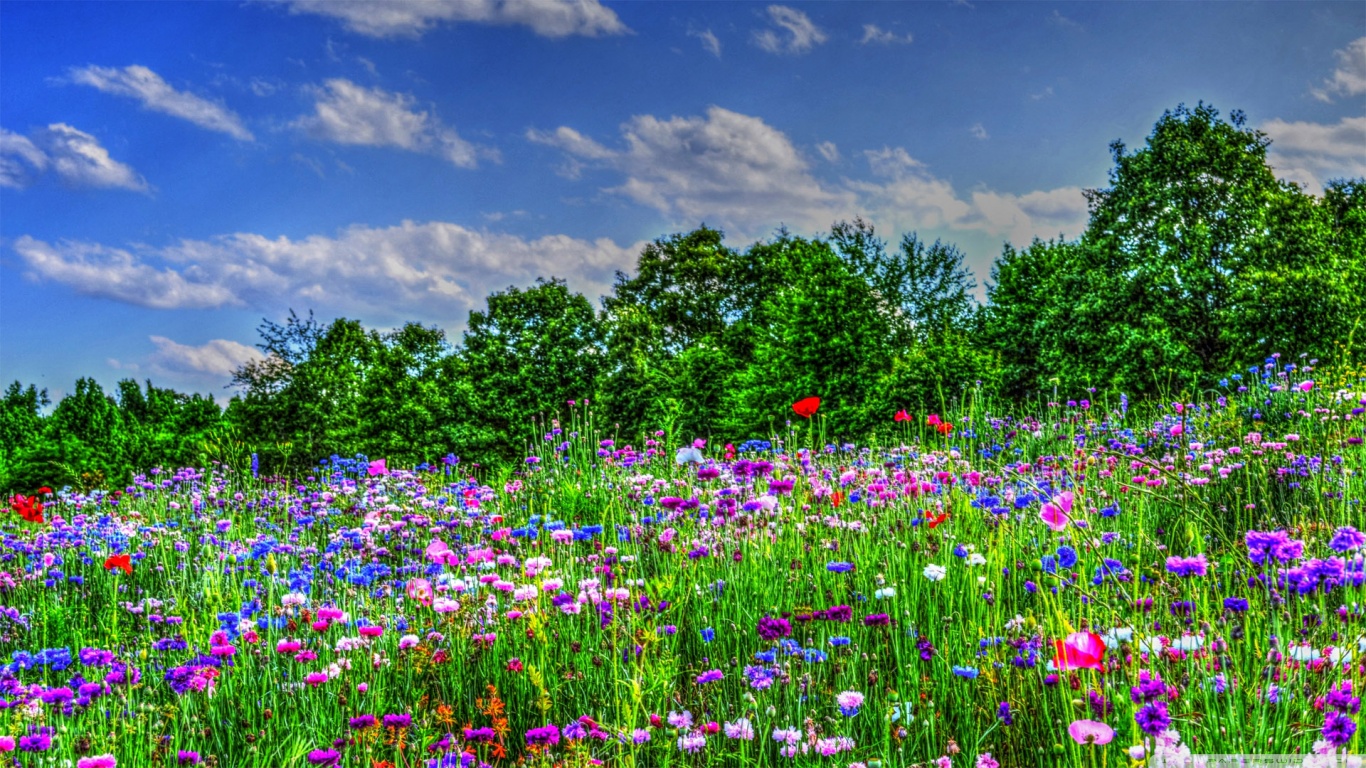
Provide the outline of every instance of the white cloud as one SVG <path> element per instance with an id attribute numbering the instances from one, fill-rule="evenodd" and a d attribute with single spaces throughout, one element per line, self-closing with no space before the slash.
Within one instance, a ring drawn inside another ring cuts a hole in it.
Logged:
<path id="1" fill-rule="evenodd" d="M 0 128 L 0 186 L 19 188 L 27 187 L 41 174 L 50 171 L 70 187 L 122 188 L 145 192 L 149 186 L 130 166 L 114 160 L 94 136 L 62 123 L 54 123 L 25 137 Z"/>
<path id="2" fill-rule="evenodd" d="M 808 173 L 808 163 L 784 134 L 756 118 L 713 106 L 704 117 L 674 117 L 662 119 L 647 115 L 634 117 L 621 127 L 624 149 L 612 150 L 564 126 L 552 132 L 529 132 L 529 139 L 561 148 L 574 160 L 615 169 L 625 176 L 622 185 L 606 190 L 655 209 L 682 222 L 694 224 L 703 219 L 746 232 L 750 224 L 781 218 L 794 225 L 823 227 L 831 224 L 830 211 L 850 211 L 855 197 L 846 190 L 826 188 Z"/>
<path id="3" fill-rule="evenodd" d="M 138 246 L 120 248 L 94 243 L 64 241 L 52 244 L 23 235 L 14 244 L 29 278 L 66 284 L 81 293 L 159 309 L 238 307 L 271 310 L 284 306 L 306 307 L 345 314 L 373 323 L 395 323 L 412 320 L 458 326 L 493 291 L 532 284 L 537 277 L 561 276 L 569 279 L 571 287 L 593 297 L 609 292 L 615 269 L 629 269 L 643 244 L 620 247 L 607 238 L 589 241 L 556 234 L 531 240 L 439 222 L 405 223 L 381 229 L 355 225 L 332 237 L 317 235 L 297 240 L 242 232 L 205 240 L 186 240 L 161 248 Z"/>
<path id="4" fill-rule="evenodd" d="M 882 29 L 874 24 L 864 24 L 863 29 L 864 33 L 860 44 L 888 44 L 899 43 L 910 44 L 914 40 L 912 33 L 907 33 L 904 37 L 890 31 Z"/>
<path id="5" fill-rule="evenodd" d="M 704 50 L 719 58 L 721 57 L 722 51 L 720 41 L 710 28 L 702 31 L 688 31 L 689 36 L 700 38 Z"/>
<path id="6" fill-rule="evenodd" d="M 418 37 L 434 26 L 444 23 L 477 23 L 495 25 L 524 25 L 542 37 L 559 38 L 577 35 L 592 37 L 630 33 L 615 12 L 595 0 L 353 0 L 346 2 L 331 0 L 288 0 L 290 11 L 295 14 L 311 13 L 339 19 L 353 32 L 380 38 Z"/>
<path id="7" fill-rule="evenodd" d="M 1054 95 L 1054 91 L 1051 86 L 1047 86 L 1041 91 L 1030 94 L 1029 97 L 1031 100 L 1038 101 L 1050 98 Z"/>
<path id="8" fill-rule="evenodd" d="M 121 69 L 110 67 L 89 66 L 69 70 L 70 82 L 93 87 L 103 92 L 138 99 L 146 109 L 181 118 L 204 128 L 225 133 L 239 140 L 250 141 L 253 137 L 243 124 L 239 116 L 222 105 L 189 93 L 175 90 L 153 71 L 143 66 L 133 65 Z"/>
<path id="9" fill-rule="evenodd" d="M 969 129 L 972 136 L 980 140 L 985 140 L 989 138 L 989 134 L 982 124 L 980 122 L 975 124 Z"/>
<path id="10" fill-rule="evenodd" d="M 199 374 L 222 378 L 230 377 L 237 369 L 248 362 L 264 359 L 264 355 L 257 349 L 228 339 L 214 339 L 197 346 L 182 344 L 163 336 L 153 335 L 148 338 L 157 348 L 150 358 L 153 368 L 161 372 Z"/>
<path id="11" fill-rule="evenodd" d="M 1366 37 L 1362 37 L 1350 42 L 1346 48 L 1336 51 L 1337 67 L 1332 76 L 1324 81 L 1323 88 L 1310 90 L 1320 101 L 1331 102 L 1334 94 L 1352 96 L 1366 93 Z"/>
<path id="12" fill-rule="evenodd" d="M 27 137 L 0 128 L 0 187 L 20 189 L 29 185 L 33 177 L 47 168 L 47 156 Z"/>
<path id="13" fill-rule="evenodd" d="M 650 207 L 672 218 L 677 226 L 692 227 L 703 221 L 720 226 L 741 239 L 762 236 L 781 223 L 809 233 L 819 233 L 838 220 L 861 214 L 883 227 L 904 231 L 926 229 L 976 231 L 1026 244 L 1035 236 L 1076 235 L 1085 224 L 1087 207 L 1079 187 L 1014 194 L 982 189 L 963 198 L 948 180 L 935 176 L 926 165 L 898 146 L 863 152 L 871 177 L 830 182 L 819 179 L 788 136 L 757 118 L 712 106 L 704 116 L 660 118 L 638 115 L 621 126 L 622 148 L 610 148 L 565 126 L 550 132 L 530 131 L 529 140 L 561 148 L 571 161 L 620 173 L 621 183 L 603 190 Z M 815 148 L 830 163 L 839 159 L 838 147 L 827 141 Z"/>
<path id="14" fill-rule="evenodd" d="M 496 150 L 467 142 L 430 112 L 416 110 L 414 96 L 361 86 L 341 78 L 326 81 L 324 89 L 317 89 L 314 114 L 299 118 L 292 124 L 316 139 L 344 144 L 381 147 L 395 147 L 413 152 L 435 155 L 463 168 L 475 168 L 480 159 L 499 160 Z"/>
<path id="15" fill-rule="evenodd" d="M 826 34 L 812 22 L 806 14 L 793 8 L 779 5 L 769 5 L 767 11 L 772 27 L 754 32 L 753 41 L 759 48 L 771 53 L 787 53 L 796 54 L 808 52 L 815 45 L 824 43 L 828 39 Z"/>
<path id="16" fill-rule="evenodd" d="M 1322 190 L 1324 182 L 1334 178 L 1353 177 L 1366 177 L 1366 116 L 1341 118 L 1336 124 L 1323 124 L 1310 122 L 1289 122 L 1277 119 L 1268 122 L 1260 127 L 1272 140 L 1268 160 L 1280 178 L 1302 184 L 1310 191 L 1316 193 Z"/>

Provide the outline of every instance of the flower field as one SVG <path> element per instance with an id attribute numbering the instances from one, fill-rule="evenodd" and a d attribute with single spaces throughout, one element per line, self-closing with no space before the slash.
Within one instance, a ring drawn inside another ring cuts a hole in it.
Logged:
<path id="1" fill-rule="evenodd" d="M 1042 402 L 1033 414 L 1000 413 L 972 396 L 941 414 L 888 413 L 886 433 L 869 446 L 827 440 L 815 398 L 800 401 L 782 431 L 763 440 L 614 435 L 580 404 L 544 424 L 521 469 L 493 479 L 451 455 L 417 467 L 390 466 L 382 457 L 331 458 L 299 477 L 265 477 L 243 457 L 205 467 L 151 469 L 118 489 L 14 497 L 5 516 L 0 571 L 0 764 L 104 766 L 695 766 L 893 766 L 1172 765 L 1189 753 L 1360 754 L 1360 698 L 1366 675 L 1365 397 L 1360 382 L 1314 383 L 1309 370 L 1271 360 L 1188 403 Z"/>

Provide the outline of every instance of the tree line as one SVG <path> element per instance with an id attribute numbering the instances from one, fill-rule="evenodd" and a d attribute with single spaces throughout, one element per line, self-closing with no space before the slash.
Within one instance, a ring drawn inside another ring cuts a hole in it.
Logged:
<path id="1" fill-rule="evenodd" d="M 415 323 L 384 333 L 345 317 L 326 322 L 297 315 L 260 325 L 262 360 L 243 365 L 232 378 L 237 390 L 224 411 L 211 399 L 124 380 L 112 394 L 85 378 L 47 414 L 47 393 L 13 382 L 0 403 L 0 491 L 125 481 L 131 472 L 254 452 L 271 471 L 359 453 L 412 465 L 452 452 L 487 465 L 515 461 L 535 434 L 531 418 L 590 401 L 599 425 L 629 441 L 660 427 L 682 436 L 768 437 L 798 398 L 819 394 L 828 434 L 863 439 L 903 409 L 922 414 L 939 410 L 971 388 L 1014 402 L 1054 392 L 1146 396 L 1194 391 L 1279 351 L 1344 362 L 1366 348 L 1366 179 L 1334 180 L 1319 196 L 1277 179 L 1267 161 L 1268 139 L 1235 110 L 1226 120 L 1204 103 L 1164 112 L 1141 149 L 1114 142 L 1108 188 L 1087 191 L 1089 222 L 1080 237 L 1037 240 L 1021 250 L 1006 244 L 978 302 L 976 281 L 955 245 L 907 234 L 893 247 L 862 220 L 836 223 L 824 237 L 800 237 L 785 231 L 739 250 L 709 226 L 660 238 L 642 249 L 633 275 L 621 272 L 599 308 L 555 277 L 492 294 L 455 343 L 443 330 Z"/>

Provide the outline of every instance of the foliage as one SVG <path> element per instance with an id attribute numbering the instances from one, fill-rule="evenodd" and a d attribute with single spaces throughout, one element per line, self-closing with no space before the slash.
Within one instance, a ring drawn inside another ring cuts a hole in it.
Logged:
<path id="1" fill-rule="evenodd" d="M 1318 196 L 1276 178 L 1267 163 L 1269 140 L 1235 111 L 1226 120 L 1204 103 L 1163 113 L 1141 149 L 1115 142 L 1108 188 L 1089 191 L 1090 221 L 1081 237 L 1004 246 L 986 285 L 984 305 L 957 246 L 906 232 L 892 249 L 864 219 L 835 223 L 827 237 L 803 238 L 785 231 L 741 249 L 726 243 L 724 233 L 706 226 L 660 238 L 644 247 L 631 274 L 620 271 L 600 310 L 558 278 L 494 293 L 470 318 L 458 344 L 441 329 L 412 324 L 384 333 L 344 317 L 325 322 L 291 312 L 282 323 L 265 319 L 259 329 L 263 356 L 235 372 L 236 393 L 222 414 L 213 400 L 125 380 L 110 397 L 88 378 L 50 411 L 46 393 L 14 381 L 0 403 L 0 491 L 30 491 L 41 485 L 121 482 L 146 465 L 187 463 L 201 454 L 232 462 L 239 446 L 256 455 L 259 472 L 300 471 L 334 455 L 382 457 L 412 467 L 452 454 L 508 471 L 524 458 L 527 445 L 550 434 L 569 401 L 590 402 L 616 439 L 639 446 L 659 431 L 669 439 L 772 439 L 794 418 L 790 403 L 813 394 L 823 400 L 809 427 L 833 439 L 858 440 L 885 429 L 891 415 L 906 408 L 919 419 L 991 394 L 1015 403 L 1089 388 L 1088 397 L 1190 396 L 1282 349 L 1349 368 L 1366 358 L 1366 180 L 1335 180 Z"/>

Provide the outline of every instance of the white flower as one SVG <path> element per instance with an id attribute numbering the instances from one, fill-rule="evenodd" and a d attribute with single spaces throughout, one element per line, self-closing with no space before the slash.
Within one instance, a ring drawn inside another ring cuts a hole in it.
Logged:
<path id="1" fill-rule="evenodd" d="M 884 587 L 886 588 L 879 589 L 875 591 L 874 596 L 877 599 L 888 599 L 896 596 L 895 588 L 891 587 Z"/>
<path id="2" fill-rule="evenodd" d="M 973 552 L 967 557 L 966 562 L 968 566 L 972 566 L 983 565 L 987 562 L 984 556 L 979 553 Z"/>
<path id="3" fill-rule="evenodd" d="M 923 571 L 924 577 L 932 581 L 941 581 L 947 576 L 947 569 L 943 566 L 936 564 L 930 564 L 925 567 Z"/>

